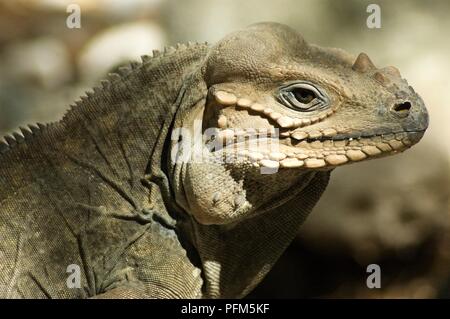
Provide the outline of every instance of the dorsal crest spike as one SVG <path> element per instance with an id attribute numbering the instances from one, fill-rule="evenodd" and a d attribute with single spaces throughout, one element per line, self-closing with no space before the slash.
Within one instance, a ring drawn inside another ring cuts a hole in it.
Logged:
<path id="1" fill-rule="evenodd" d="M 142 62 L 145 63 L 151 60 L 151 56 L 147 55 L 142 55 L 141 58 Z"/>
<path id="2" fill-rule="evenodd" d="M 101 80 L 100 82 L 103 88 L 106 89 L 110 87 L 110 81 L 106 80 Z"/>
<path id="3" fill-rule="evenodd" d="M 4 139 L 9 146 L 11 147 L 15 145 L 16 143 L 16 142 L 15 138 L 10 135 L 6 135 L 5 134 Z"/>
<path id="4" fill-rule="evenodd" d="M 375 65 L 372 62 L 368 56 L 368 55 L 362 52 L 362 53 L 359 54 L 352 67 L 353 70 L 363 73 L 367 72 L 367 71 L 376 69 Z"/>
<path id="5" fill-rule="evenodd" d="M 28 127 L 34 135 L 35 134 L 36 134 L 40 132 L 40 131 L 39 127 L 33 124 L 29 124 L 31 125 L 28 125 Z"/>
<path id="6" fill-rule="evenodd" d="M 93 88 L 94 93 L 98 94 L 102 89 L 102 88 L 97 86 Z"/>
<path id="7" fill-rule="evenodd" d="M 18 132 L 14 132 L 13 134 L 13 138 L 15 139 L 17 143 L 22 143 L 25 139 L 23 135 Z"/>
<path id="8" fill-rule="evenodd" d="M 33 134 L 30 130 L 30 129 L 22 127 L 19 128 L 22 134 L 25 138 L 28 138 L 32 136 Z"/>
<path id="9" fill-rule="evenodd" d="M 158 50 L 153 50 L 152 53 L 154 58 L 159 57 L 161 54 L 162 53 Z"/>
<path id="10" fill-rule="evenodd" d="M 131 69 L 130 68 L 125 66 L 122 66 L 118 68 L 118 73 L 119 71 L 120 75 L 125 76 L 131 72 Z"/>
<path id="11" fill-rule="evenodd" d="M 120 76 L 119 74 L 115 73 L 108 73 L 108 78 L 112 81 L 119 81 L 121 77 Z"/>
<path id="12" fill-rule="evenodd" d="M 175 48 L 171 46 L 168 46 L 164 48 L 164 53 L 166 54 L 170 54 L 175 52 L 176 50 Z"/>
<path id="13" fill-rule="evenodd" d="M 130 65 L 131 69 L 136 69 L 142 64 L 136 61 L 131 61 L 129 65 Z"/>

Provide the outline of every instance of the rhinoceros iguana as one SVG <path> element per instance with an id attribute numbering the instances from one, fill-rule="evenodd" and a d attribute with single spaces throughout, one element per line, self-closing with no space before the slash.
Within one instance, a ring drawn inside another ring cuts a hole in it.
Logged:
<path id="1" fill-rule="evenodd" d="M 330 172 L 337 166 L 398 153 L 419 141 L 428 125 L 428 115 L 422 100 L 393 67 L 376 68 L 364 52 L 355 58 L 341 50 L 308 44 L 297 32 L 281 24 L 260 23 L 230 34 L 214 45 L 200 44 L 179 45 L 125 67 L 81 98 L 59 122 L 29 127 L 6 138 L 0 148 L 0 296 L 4 298 L 26 297 L 31 298 L 220 298 L 245 296 L 260 282 L 295 236 L 300 225 L 319 199 L 327 184 Z"/>

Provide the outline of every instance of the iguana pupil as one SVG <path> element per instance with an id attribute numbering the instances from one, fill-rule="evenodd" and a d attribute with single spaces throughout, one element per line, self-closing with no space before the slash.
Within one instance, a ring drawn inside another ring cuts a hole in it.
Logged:
<path id="1" fill-rule="evenodd" d="M 281 88 L 279 95 L 280 102 L 289 107 L 294 109 L 298 111 L 306 111 L 304 112 L 315 111 L 328 106 L 328 99 L 327 95 L 314 85 L 308 82 L 301 81 Z"/>
<path id="2" fill-rule="evenodd" d="M 311 102 L 316 99 L 315 93 L 310 90 L 305 88 L 297 88 L 293 90 L 293 94 L 297 100 L 301 103 L 305 104 L 309 104 Z"/>

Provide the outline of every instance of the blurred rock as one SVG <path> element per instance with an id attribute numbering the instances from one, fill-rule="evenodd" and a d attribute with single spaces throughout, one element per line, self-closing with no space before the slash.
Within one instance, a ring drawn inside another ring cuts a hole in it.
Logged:
<path id="1" fill-rule="evenodd" d="M 103 77 L 110 70 L 119 65 L 132 60 L 140 61 L 140 55 L 151 54 L 153 49 L 160 49 L 164 46 L 165 40 L 165 36 L 163 31 L 158 25 L 148 22 L 138 22 L 125 24 L 109 28 L 94 36 L 86 45 L 80 54 L 78 62 L 80 73 L 84 81 L 91 81 Z"/>
<path id="2" fill-rule="evenodd" d="M 341 250 L 362 263 L 379 258 L 386 252 L 400 253 L 416 247 L 438 232 L 449 231 L 449 191 L 450 179 L 449 172 L 445 169 L 449 164 L 443 153 L 438 150 L 429 150 L 425 152 L 413 149 L 395 157 L 339 168 L 334 172 L 329 186 L 321 200 L 303 226 L 300 233 L 301 239 L 322 250 Z M 429 159 L 429 154 L 433 154 L 433 159 Z"/>
<path id="3" fill-rule="evenodd" d="M 56 39 L 48 37 L 42 37 L 27 41 L 13 44 L 6 49 L 3 55 L 4 65 L 3 71 L 7 73 L 1 76 L 15 82 L 28 82 L 29 84 L 41 86 L 45 89 L 53 89 L 64 84 L 72 79 L 73 74 L 71 66 L 69 54 L 64 44 Z"/>
<path id="4" fill-rule="evenodd" d="M 75 1 L 71 0 L 44 0 L 46 1 L 38 0 L 3 0 L 11 6 L 19 6 L 31 9 L 60 11 L 65 12 L 67 6 L 74 3 L 78 4 L 84 13 L 100 12 L 103 14 L 111 16 L 111 15 L 125 17 L 139 15 L 140 12 L 154 10 L 163 0 L 129 0 L 125 1 L 121 0 L 79 0 Z"/>

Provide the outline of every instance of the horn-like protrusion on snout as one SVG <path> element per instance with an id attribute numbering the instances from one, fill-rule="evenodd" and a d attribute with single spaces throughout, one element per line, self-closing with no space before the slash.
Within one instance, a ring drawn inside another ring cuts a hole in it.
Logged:
<path id="1" fill-rule="evenodd" d="M 352 67 L 352 69 L 359 72 L 364 73 L 370 70 L 376 69 L 375 65 L 374 65 L 366 53 L 360 53 L 354 63 Z"/>
<path id="2" fill-rule="evenodd" d="M 396 67 L 392 66 L 389 66 L 382 69 L 381 70 L 382 72 L 394 77 L 399 78 L 401 78 L 401 76 L 400 72 Z"/>

